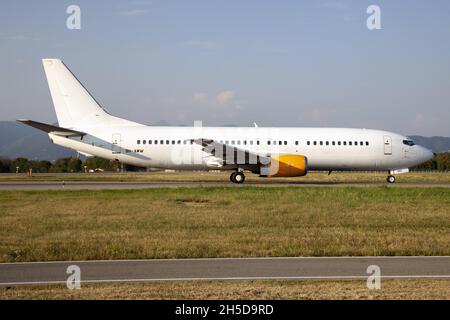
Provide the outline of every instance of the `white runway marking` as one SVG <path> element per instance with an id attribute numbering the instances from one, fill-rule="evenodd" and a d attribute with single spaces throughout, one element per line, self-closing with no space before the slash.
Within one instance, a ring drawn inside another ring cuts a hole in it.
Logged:
<path id="1" fill-rule="evenodd" d="M 315 277 L 240 277 L 218 278 L 178 278 L 156 279 L 114 279 L 90 280 L 80 281 L 81 284 L 119 283 L 127 283 L 150 282 L 159 282 L 190 281 L 246 281 L 269 280 L 282 280 L 286 281 L 291 280 L 293 281 L 298 280 L 356 280 L 361 279 L 366 280 L 368 276 L 317 276 Z M 434 275 L 430 276 L 418 275 L 405 276 L 397 275 L 381 277 L 381 279 L 450 279 L 450 274 L 448 275 Z M 45 285 L 66 284 L 66 281 L 44 281 L 40 282 L 24 282 L 0 283 L 1 286 L 37 285 Z"/>

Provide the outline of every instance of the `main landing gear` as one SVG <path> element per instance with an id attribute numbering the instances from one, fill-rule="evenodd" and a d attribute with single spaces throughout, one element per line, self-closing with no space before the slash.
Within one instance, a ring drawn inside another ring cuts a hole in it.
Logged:
<path id="1" fill-rule="evenodd" d="M 395 176 L 391 175 L 390 174 L 387 178 L 387 182 L 390 183 L 394 183 L 396 179 Z"/>
<path id="2" fill-rule="evenodd" d="M 236 171 L 236 172 L 231 173 L 230 177 L 230 181 L 237 184 L 243 183 L 245 181 L 245 177 L 244 173 L 240 171 Z"/>

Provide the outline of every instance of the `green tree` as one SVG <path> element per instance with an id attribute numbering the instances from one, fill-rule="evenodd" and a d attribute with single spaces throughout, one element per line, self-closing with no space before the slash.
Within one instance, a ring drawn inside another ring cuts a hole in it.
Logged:
<path id="1" fill-rule="evenodd" d="M 59 173 L 68 172 L 68 163 L 70 158 L 61 158 L 54 161 L 51 168 L 50 167 L 50 172 L 51 172 Z"/>
<path id="2" fill-rule="evenodd" d="M 67 167 L 69 172 L 80 172 L 81 170 L 82 162 L 79 158 L 73 157 L 71 157 L 68 161 Z"/>
<path id="3" fill-rule="evenodd" d="M 450 169 L 450 152 L 445 152 L 447 153 L 441 153 L 436 155 L 435 157 L 437 164 L 437 170 L 442 171 L 449 171 Z"/>
<path id="4" fill-rule="evenodd" d="M 449 171 L 450 169 L 450 152 L 446 152 L 444 153 L 440 153 L 435 155 L 434 158 L 411 169 L 416 171 L 419 170 L 432 170 L 445 171 Z"/>
<path id="5" fill-rule="evenodd" d="M 91 170 L 100 169 L 107 171 L 117 171 L 118 165 L 117 161 L 112 161 L 105 159 L 97 157 L 92 157 L 86 159 L 83 164 L 83 167 L 86 166 L 87 170 Z"/>
<path id="6" fill-rule="evenodd" d="M 412 171 L 425 171 L 436 170 L 437 168 L 437 163 L 434 157 L 433 159 L 429 160 L 428 161 L 421 164 L 412 168 Z"/>
<path id="7" fill-rule="evenodd" d="M 12 161 L 11 165 L 10 166 L 10 172 L 16 172 L 16 168 L 18 167 L 19 172 L 26 172 L 29 168 L 29 161 L 27 158 L 19 157 Z"/>
<path id="8" fill-rule="evenodd" d="M 38 172 L 45 173 L 49 172 L 52 165 L 51 162 L 44 160 L 40 161 L 39 160 L 38 167 Z"/>
<path id="9" fill-rule="evenodd" d="M 10 169 L 12 161 L 10 159 L 6 158 L 0 158 L 0 172 L 4 173 L 9 172 L 10 172 Z"/>

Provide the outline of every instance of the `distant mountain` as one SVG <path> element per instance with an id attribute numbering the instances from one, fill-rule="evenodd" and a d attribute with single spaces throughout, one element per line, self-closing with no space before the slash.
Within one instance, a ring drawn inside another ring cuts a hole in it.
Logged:
<path id="1" fill-rule="evenodd" d="M 17 122 L 11 121 L 0 121 L 0 157 L 6 157 L 11 158 L 24 157 L 35 160 L 47 160 L 52 161 L 64 157 L 75 156 L 77 152 L 56 145 L 51 142 L 46 133 Z"/>
<path id="2" fill-rule="evenodd" d="M 16 158 L 17 157 L 25 157 L 29 159 L 42 160 L 47 160 L 52 161 L 64 157 L 75 156 L 77 152 L 52 144 L 47 135 L 43 132 L 17 122 L 11 121 L 0 121 L 0 157 Z M 450 137 L 427 137 L 412 135 L 410 137 L 417 143 L 426 147 L 437 153 L 450 150 Z M 169 125 L 161 122 L 159 125 Z"/>
<path id="3" fill-rule="evenodd" d="M 414 140 L 415 143 L 423 146 L 426 147 L 436 153 L 444 152 L 446 151 L 450 151 L 450 137 L 441 137 L 439 136 L 427 137 L 411 135 L 409 137 Z"/>

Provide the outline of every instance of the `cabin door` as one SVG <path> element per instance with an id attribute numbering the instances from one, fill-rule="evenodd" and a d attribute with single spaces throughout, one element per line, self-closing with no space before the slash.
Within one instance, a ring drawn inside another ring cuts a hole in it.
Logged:
<path id="1" fill-rule="evenodd" d="M 387 155 L 392 155 L 392 140 L 390 136 L 384 136 L 384 154 Z"/>
<path id="2" fill-rule="evenodd" d="M 113 154 L 117 154 L 121 153 L 121 134 L 113 134 L 112 137 L 112 152 Z"/>

